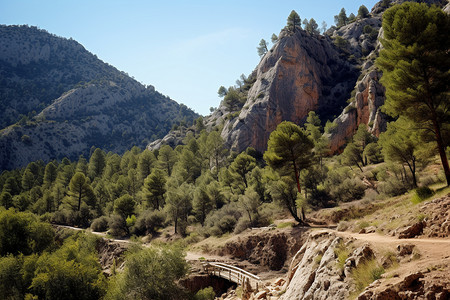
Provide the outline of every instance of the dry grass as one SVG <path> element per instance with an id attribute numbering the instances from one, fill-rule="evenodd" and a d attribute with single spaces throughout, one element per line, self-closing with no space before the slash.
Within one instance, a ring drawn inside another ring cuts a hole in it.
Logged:
<path id="1" fill-rule="evenodd" d="M 354 281 L 356 290 L 351 296 L 351 298 L 355 298 L 358 295 L 369 285 L 376 280 L 381 278 L 381 276 L 385 271 L 383 267 L 374 259 L 362 263 L 357 266 L 352 272 L 352 277 Z"/>

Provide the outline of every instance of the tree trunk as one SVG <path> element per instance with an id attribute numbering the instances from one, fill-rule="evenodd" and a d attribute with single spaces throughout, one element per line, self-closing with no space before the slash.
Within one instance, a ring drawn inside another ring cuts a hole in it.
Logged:
<path id="1" fill-rule="evenodd" d="M 297 167 L 295 161 L 293 161 L 293 164 L 295 176 L 297 187 L 298 193 L 301 193 L 301 188 L 299 180 L 299 175 Z M 291 214 L 294 218 L 300 224 L 304 226 L 309 226 L 305 221 L 298 217 L 298 215 L 297 211 L 293 212 L 291 207 L 289 207 Z M 302 208 L 302 214 L 304 220 L 305 218 L 305 216 Z M 297 208 L 295 204 L 294 206 L 295 210 Z"/>
<path id="2" fill-rule="evenodd" d="M 443 142 L 440 128 L 436 120 L 433 120 L 433 123 L 435 131 L 436 139 L 440 156 L 444 171 L 447 183 L 447 186 L 450 186 L 450 169 L 448 161 L 445 150 L 445 147 Z"/>
<path id="3" fill-rule="evenodd" d="M 301 188 L 299 180 L 299 175 L 297 167 L 295 161 L 293 161 L 293 165 L 295 176 L 297 187 L 298 193 L 301 193 Z"/>

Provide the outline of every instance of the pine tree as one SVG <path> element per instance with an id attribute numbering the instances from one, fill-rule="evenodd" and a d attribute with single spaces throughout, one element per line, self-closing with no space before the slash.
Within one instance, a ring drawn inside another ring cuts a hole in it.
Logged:
<path id="1" fill-rule="evenodd" d="M 380 52 L 377 64 L 383 72 L 382 82 L 386 88 L 386 99 L 384 107 L 387 113 L 393 116 L 403 116 L 415 123 L 417 127 L 432 133 L 433 138 L 436 143 L 448 185 L 450 185 L 450 169 L 445 149 L 449 144 L 450 138 L 446 137 L 450 130 L 450 101 L 449 96 L 450 72 L 450 56 L 448 50 L 450 46 L 448 35 L 450 31 L 450 16 L 434 5 L 428 8 L 427 4 L 406 2 L 401 5 L 397 5 L 387 10 L 383 16 L 384 39 L 382 41 L 384 48 Z"/>
<path id="2" fill-rule="evenodd" d="M 265 55 L 268 51 L 268 46 L 267 42 L 263 39 L 261 39 L 261 40 L 258 47 L 257 48 L 258 55 L 261 57 Z"/>
<path id="3" fill-rule="evenodd" d="M 292 10 L 290 14 L 287 19 L 287 29 L 295 33 L 296 27 L 301 25 L 301 19 L 300 17 L 295 10 Z"/>
<path id="4" fill-rule="evenodd" d="M 103 173 L 104 169 L 106 165 L 106 157 L 105 152 L 98 148 L 95 150 L 90 158 L 89 163 L 89 173 L 91 178 L 100 177 Z"/>
<path id="5" fill-rule="evenodd" d="M 297 188 L 297 192 L 301 194 L 300 175 L 300 171 L 310 165 L 312 161 L 312 150 L 314 145 L 305 132 L 297 125 L 291 122 L 285 121 L 278 125 L 276 129 L 269 135 L 268 148 L 264 154 L 264 158 L 268 165 L 282 175 L 289 175 L 295 181 Z M 290 211 L 295 220 L 301 223 L 305 223 L 299 218 L 296 211 L 291 207 L 295 207 L 295 202 L 294 204 L 289 205 Z"/>
<path id="6" fill-rule="evenodd" d="M 369 12 L 366 6 L 362 5 L 361 5 L 358 10 L 358 14 L 357 16 L 362 19 L 363 18 L 364 18 L 368 17 L 369 13 Z"/>

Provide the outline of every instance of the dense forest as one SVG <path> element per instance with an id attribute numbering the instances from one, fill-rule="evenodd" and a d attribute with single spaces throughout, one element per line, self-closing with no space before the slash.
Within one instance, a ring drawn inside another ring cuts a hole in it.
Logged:
<path id="1" fill-rule="evenodd" d="M 416 3 L 407 3 L 390 9 L 384 14 L 383 25 L 385 36 L 377 65 L 384 73 L 382 81 L 387 89 L 385 108 L 395 121 L 388 124 L 387 131 L 376 137 L 369 133 L 365 124 L 361 125 L 340 155 L 331 156 L 327 137 L 319 116 L 314 112 L 310 112 L 303 126 L 284 121 L 270 135 L 266 151 L 262 153 L 250 148 L 240 154 L 228 150 L 220 134 L 220 124 L 208 132 L 200 117 L 181 145 L 174 148 L 165 145 L 156 150 L 132 148 L 121 155 L 92 147 L 89 157 L 80 156 L 75 162 L 67 158 L 47 162 L 35 161 L 20 169 L 1 172 L 0 181 L 0 294 L 9 299 L 126 299 L 147 299 L 195 297 L 177 288 L 173 281 L 183 276 L 188 270 L 184 260 L 182 246 L 210 236 L 221 236 L 228 233 L 239 233 L 249 228 L 269 225 L 279 215 L 290 214 L 299 224 L 308 225 L 308 215 L 311 211 L 363 198 L 367 201 L 399 195 L 416 188 L 422 194 L 434 193 L 428 186 L 437 182 L 450 183 L 450 173 L 448 168 L 450 116 L 448 93 L 449 73 L 448 42 L 447 35 L 450 28 L 450 18 L 438 8 Z M 170 227 L 180 242 L 170 246 L 162 245 L 146 248 L 137 245 L 128 250 L 126 268 L 120 272 L 113 271 L 112 278 L 106 279 L 95 255 L 98 238 L 89 235 L 54 229 L 51 224 L 72 226 L 106 233 L 113 237 L 157 237 L 163 228 Z M 437 174 L 421 175 L 421 171 L 438 160 L 442 168 Z M 239 95 L 232 97 L 236 90 L 222 91 L 230 106 L 239 105 Z M 421 15 L 422 35 L 411 34 L 416 28 L 407 20 Z M 292 24 L 292 31 L 301 24 Z"/>

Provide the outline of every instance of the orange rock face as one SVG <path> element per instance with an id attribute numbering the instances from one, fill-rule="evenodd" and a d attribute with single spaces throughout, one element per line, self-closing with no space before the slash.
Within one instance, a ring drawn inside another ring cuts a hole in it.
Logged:
<path id="1" fill-rule="evenodd" d="M 363 79 L 356 84 L 357 90 L 354 101 L 347 106 L 338 118 L 334 121 L 337 125 L 329 136 L 330 146 L 332 153 L 340 152 L 347 141 L 356 131 L 359 125 L 364 123 L 368 126 L 371 133 L 377 136 L 386 129 L 386 116 L 380 111 L 380 107 L 384 104 L 384 99 L 385 89 L 379 82 L 379 78 L 381 77 L 381 73 L 375 70 L 373 70 L 364 76 Z"/>
<path id="2" fill-rule="evenodd" d="M 233 150 L 241 151 L 250 146 L 262 152 L 266 149 L 269 135 L 281 121 L 287 120 L 299 124 L 305 121 L 307 114 L 314 109 L 322 118 L 328 115 L 338 114 L 342 110 L 343 104 L 353 88 L 357 73 L 347 61 L 342 59 L 331 40 L 320 36 L 312 36 L 301 30 L 294 34 L 283 31 L 280 35 L 280 40 L 262 59 L 256 70 L 256 81 L 249 92 L 247 101 L 238 118 L 225 123 L 222 136 Z"/>

